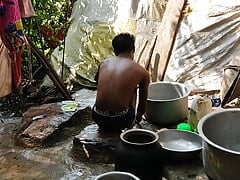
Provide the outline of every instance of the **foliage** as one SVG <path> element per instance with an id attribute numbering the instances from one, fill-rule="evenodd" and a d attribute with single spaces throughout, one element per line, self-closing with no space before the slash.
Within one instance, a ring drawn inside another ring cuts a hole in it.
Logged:
<path id="1" fill-rule="evenodd" d="M 64 38 L 68 24 L 68 19 L 71 13 L 70 1 L 60 0 L 31 0 L 35 11 L 36 17 L 24 18 L 23 20 L 24 32 L 33 42 L 46 57 L 49 58 L 54 49 L 57 47 L 63 48 L 64 42 Z M 28 54 L 27 48 L 25 48 L 23 52 L 23 74 L 28 74 L 29 66 L 29 59 L 31 59 L 33 72 L 37 70 L 41 66 L 37 59 L 31 55 Z"/>

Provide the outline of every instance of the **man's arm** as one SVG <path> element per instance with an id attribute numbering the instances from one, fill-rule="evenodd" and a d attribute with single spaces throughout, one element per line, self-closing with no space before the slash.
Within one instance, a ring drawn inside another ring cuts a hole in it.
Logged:
<path id="1" fill-rule="evenodd" d="M 148 72 L 146 71 L 144 71 L 144 73 L 142 81 L 140 81 L 139 86 L 139 103 L 138 103 L 136 119 L 137 123 L 138 123 L 142 120 L 142 116 L 145 112 L 145 107 L 148 94 L 148 89 L 150 81 L 150 77 Z"/>

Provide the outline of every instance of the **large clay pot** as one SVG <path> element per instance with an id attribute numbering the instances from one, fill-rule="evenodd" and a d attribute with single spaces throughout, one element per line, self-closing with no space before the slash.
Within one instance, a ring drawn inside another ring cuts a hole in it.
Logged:
<path id="1" fill-rule="evenodd" d="M 149 130 L 141 129 L 131 129 L 124 132 L 120 134 L 120 141 L 116 148 L 115 161 L 115 170 L 118 171 L 130 172 L 138 177 L 142 180 L 154 180 L 162 178 L 163 160 L 162 149 L 158 140 L 159 139 L 158 134 Z"/>
<path id="2" fill-rule="evenodd" d="M 134 175 L 130 173 L 117 171 L 114 171 L 110 172 L 104 173 L 96 177 L 94 180 L 140 180 L 139 178 Z"/>

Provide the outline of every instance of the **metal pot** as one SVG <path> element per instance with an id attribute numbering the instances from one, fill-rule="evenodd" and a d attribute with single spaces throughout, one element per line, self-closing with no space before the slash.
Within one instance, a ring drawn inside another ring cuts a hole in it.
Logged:
<path id="1" fill-rule="evenodd" d="M 173 124 L 181 122 L 187 118 L 188 114 L 188 96 L 191 92 L 189 88 L 188 88 L 183 84 L 175 82 L 153 82 L 155 83 L 150 83 L 148 92 L 148 96 L 146 104 L 146 110 L 145 117 L 148 122 L 155 124 L 162 126 L 165 125 Z"/>
<path id="2" fill-rule="evenodd" d="M 140 180 L 139 178 L 132 174 L 127 172 L 113 171 L 109 172 L 107 172 L 100 175 L 95 178 L 95 180 Z"/>
<path id="3" fill-rule="evenodd" d="M 159 137 L 159 141 L 163 150 L 164 150 L 167 158 L 165 159 L 170 160 L 182 160 L 180 161 L 192 160 L 198 158 L 200 153 L 202 149 L 202 138 L 197 134 L 192 132 L 174 129 L 169 129 L 161 131 L 158 133 Z"/>
<path id="4" fill-rule="evenodd" d="M 202 155 L 204 168 L 207 174 L 210 178 L 220 180 L 224 180 L 228 179 L 235 180 L 239 179 L 240 175 L 239 166 L 240 168 L 240 118 L 239 120 L 240 114 L 240 109 L 228 109 L 225 110 L 214 112 L 205 116 L 199 121 L 198 126 L 198 133 L 202 136 L 203 142 L 203 146 Z"/>

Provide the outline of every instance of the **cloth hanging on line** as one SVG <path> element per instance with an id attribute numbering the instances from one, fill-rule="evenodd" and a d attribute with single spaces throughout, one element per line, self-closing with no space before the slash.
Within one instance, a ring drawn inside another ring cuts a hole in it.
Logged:
<path id="1" fill-rule="evenodd" d="M 0 0 L 0 35 L 3 43 L 7 48 L 8 49 L 10 54 L 9 55 L 11 59 L 12 69 L 13 74 L 12 75 L 12 88 L 15 89 L 17 88 L 21 81 L 21 70 L 22 62 L 21 58 L 22 48 L 25 43 L 21 18 L 21 15 L 19 7 L 18 0 Z"/>
<path id="2" fill-rule="evenodd" d="M 2 42 L 0 38 L 0 97 L 3 97 L 11 93 L 12 91 L 12 70 L 11 61 L 12 61 L 9 55 L 9 51 L 6 47 Z"/>
<path id="3" fill-rule="evenodd" d="M 35 12 L 33 7 L 32 4 L 31 0 L 18 0 L 20 11 L 22 19 L 23 18 L 34 16 L 35 16 Z"/>

